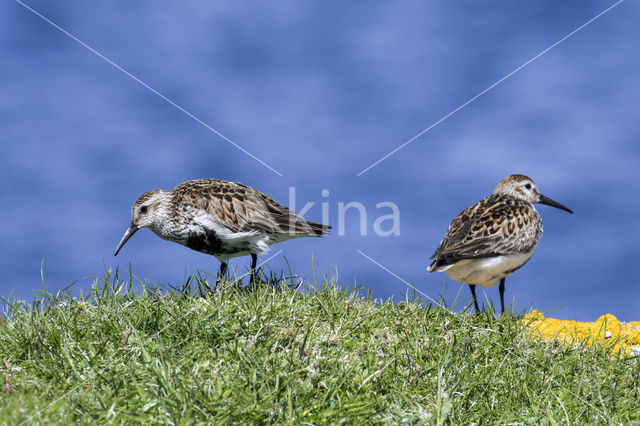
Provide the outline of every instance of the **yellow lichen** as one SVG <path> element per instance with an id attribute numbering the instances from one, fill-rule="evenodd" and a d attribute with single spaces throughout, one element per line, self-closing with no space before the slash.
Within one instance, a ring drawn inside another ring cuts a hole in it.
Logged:
<path id="1" fill-rule="evenodd" d="M 535 310 L 523 316 L 523 321 L 527 322 L 534 337 L 548 339 L 556 339 L 563 343 L 584 342 L 590 345 L 596 342 L 603 344 L 611 343 L 611 352 L 617 354 L 621 348 L 628 354 L 640 355 L 640 322 L 621 322 L 614 316 L 610 314 L 604 314 L 594 322 L 585 322 L 547 318 L 540 311 Z"/>

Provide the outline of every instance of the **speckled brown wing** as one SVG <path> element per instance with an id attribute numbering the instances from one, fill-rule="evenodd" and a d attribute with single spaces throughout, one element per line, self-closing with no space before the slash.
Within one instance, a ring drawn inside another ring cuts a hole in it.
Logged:
<path id="1" fill-rule="evenodd" d="M 244 184 L 215 179 L 191 180 L 183 183 L 174 188 L 174 205 L 183 206 L 190 205 L 213 215 L 220 224 L 233 232 L 246 232 L 255 231 L 273 234 L 289 233 L 289 234 L 318 236 L 326 234 L 329 228 L 323 225 L 308 221 L 293 214 L 270 197 Z"/>
<path id="2" fill-rule="evenodd" d="M 528 203 L 512 198 L 499 195 L 492 195 L 462 211 L 452 222 L 447 233 L 431 258 L 436 260 L 432 263 L 431 269 L 453 263 L 462 259 L 488 257 L 500 255 L 527 252 L 535 248 L 542 232 L 542 223 L 536 211 Z"/>

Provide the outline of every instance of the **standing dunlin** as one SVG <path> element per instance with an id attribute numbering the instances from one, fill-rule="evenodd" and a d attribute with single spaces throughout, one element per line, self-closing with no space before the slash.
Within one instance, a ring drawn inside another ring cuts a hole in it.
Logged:
<path id="1" fill-rule="evenodd" d="M 255 282 L 257 255 L 268 251 L 271 244 L 302 237 L 319 237 L 328 234 L 330 227 L 303 219 L 279 204 L 267 195 L 240 183 L 214 179 L 203 179 L 183 182 L 171 190 L 154 190 L 146 192 L 137 199 L 132 208 L 132 222 L 116 248 L 115 255 L 138 229 L 146 227 L 162 238 L 179 243 L 194 250 L 215 256 L 221 262 L 220 275 L 224 276 L 230 258 L 251 254 L 251 283 Z"/>
<path id="2" fill-rule="evenodd" d="M 499 183 L 493 194 L 462 211 L 451 223 L 447 233 L 431 258 L 435 259 L 428 268 L 429 272 L 444 271 L 451 278 L 462 283 L 469 284 L 476 312 L 479 312 L 475 289 L 475 284 L 487 288 L 500 283 L 499 288 L 502 314 L 504 310 L 504 301 L 505 279 L 525 264 L 533 254 L 540 240 L 543 230 L 542 222 L 533 204 L 538 203 L 549 205 L 573 213 L 569 208 L 540 194 L 533 180 L 526 176 L 516 174 L 507 177 Z"/>

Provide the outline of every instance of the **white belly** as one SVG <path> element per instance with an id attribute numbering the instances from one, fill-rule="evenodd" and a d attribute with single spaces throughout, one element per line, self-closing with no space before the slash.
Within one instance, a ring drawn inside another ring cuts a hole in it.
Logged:
<path id="1" fill-rule="evenodd" d="M 218 260 L 225 263 L 231 258 L 252 254 L 263 254 L 268 252 L 271 244 L 280 242 L 295 238 L 301 237 L 303 235 L 279 234 L 273 234 L 269 235 L 262 233 L 237 233 L 221 236 L 220 238 L 225 244 L 229 252 L 224 254 L 215 255 Z"/>
<path id="2" fill-rule="evenodd" d="M 533 249 L 531 252 L 519 254 L 512 254 L 486 258 L 470 259 L 464 259 L 459 261 L 452 265 L 439 269 L 441 271 L 445 271 L 449 277 L 459 282 L 467 284 L 476 284 L 486 288 L 497 285 L 501 279 L 508 276 L 527 262 L 534 252 Z"/>

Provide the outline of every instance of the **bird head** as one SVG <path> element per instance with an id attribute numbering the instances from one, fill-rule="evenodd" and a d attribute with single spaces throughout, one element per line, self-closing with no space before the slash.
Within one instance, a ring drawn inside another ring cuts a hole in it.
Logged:
<path id="1" fill-rule="evenodd" d="M 130 226 L 125 232 L 116 249 L 114 256 L 116 256 L 125 243 L 130 239 L 137 230 L 145 227 L 153 229 L 163 221 L 166 210 L 166 195 L 167 191 L 159 190 L 153 190 L 145 193 L 139 197 L 133 205 L 132 210 L 132 220 Z"/>
<path id="2" fill-rule="evenodd" d="M 529 177 L 522 175 L 514 174 L 503 179 L 498 185 L 494 191 L 494 194 L 509 196 L 532 204 L 541 203 L 564 210 L 570 213 L 574 213 L 569 208 L 541 194 L 540 193 L 534 181 Z"/>

